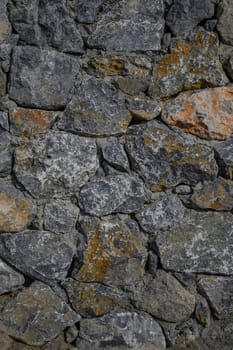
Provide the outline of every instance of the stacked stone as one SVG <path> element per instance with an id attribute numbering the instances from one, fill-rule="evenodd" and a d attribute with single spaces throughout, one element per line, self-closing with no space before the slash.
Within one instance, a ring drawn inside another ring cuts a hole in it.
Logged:
<path id="1" fill-rule="evenodd" d="M 231 350 L 233 342 L 233 86 L 233 4 L 231 0 L 1 0 L 0 7 L 0 308 L 0 350 L 153 350 L 174 349 Z"/>

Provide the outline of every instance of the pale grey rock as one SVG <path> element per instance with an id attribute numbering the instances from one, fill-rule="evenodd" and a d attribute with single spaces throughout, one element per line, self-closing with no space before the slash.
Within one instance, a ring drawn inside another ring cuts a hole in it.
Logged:
<path id="1" fill-rule="evenodd" d="M 76 76 L 79 70 L 79 64 L 77 59 L 55 51 L 42 50 L 35 47 L 23 46 L 14 47 L 13 53 L 9 85 L 9 97 L 22 106 L 46 109 L 59 109 L 67 105 L 69 92 L 74 84 Z"/>
<path id="2" fill-rule="evenodd" d="M 159 195 L 157 199 L 151 204 L 147 206 L 138 213 L 136 215 L 137 220 L 138 220 L 141 227 L 146 231 L 155 234 L 158 230 L 162 229 L 166 229 L 167 227 L 172 226 L 177 222 L 181 221 L 185 213 L 185 209 L 181 201 L 177 195 Z"/>
<path id="3" fill-rule="evenodd" d="M 0 295 L 4 293 L 9 292 L 20 286 L 24 284 L 25 280 L 23 275 L 13 269 L 2 260 L 0 258 Z"/>
<path id="4" fill-rule="evenodd" d="M 10 19 L 14 29 L 19 35 L 21 40 L 30 45 L 35 45 L 41 47 L 52 46 L 60 51 L 72 53 L 83 53 L 83 42 L 74 20 L 69 15 L 65 0 L 25 0 L 21 1 L 15 0 L 11 0 L 9 8 Z"/>
<path id="5" fill-rule="evenodd" d="M 163 268 L 174 271 L 183 272 L 190 272 L 231 275 L 233 272 L 233 258 L 232 254 L 233 244 L 233 218 L 232 214 L 211 212 L 198 212 L 191 210 L 185 217 L 180 224 L 164 232 L 158 234 L 156 241 Z"/>
<path id="6" fill-rule="evenodd" d="M 10 134 L 6 131 L 0 128 L 0 177 L 2 177 L 6 176 L 11 173 L 12 161 L 13 150 L 11 145 L 11 141 Z"/>
<path id="7" fill-rule="evenodd" d="M 202 21 L 209 18 L 213 17 L 215 11 L 215 7 L 213 1 L 209 0 L 174 0 L 170 8 L 166 17 L 166 23 L 171 30 L 173 34 L 178 35 L 185 34 L 189 31 L 195 27 Z"/>
<path id="8" fill-rule="evenodd" d="M 111 6 L 103 13 L 102 17 L 98 22 L 94 31 L 88 39 L 88 45 L 91 47 L 100 48 L 112 51 L 140 51 L 159 50 L 161 47 L 161 40 L 164 29 L 164 18 L 163 20 L 164 6 L 162 0 L 145 0 L 136 0 L 129 2 L 126 0 L 117 2 Z"/>
<path id="9" fill-rule="evenodd" d="M 104 0 L 76 0 L 71 2 L 72 4 L 71 6 L 76 20 L 81 23 L 85 23 L 90 24 L 94 22 L 96 18 L 96 16 L 103 3 L 104 5 Z"/>
<path id="10" fill-rule="evenodd" d="M 9 124 L 8 113 L 6 112 L 0 111 L 0 127 L 5 130 L 8 131 L 9 131 Z"/>
<path id="11" fill-rule="evenodd" d="M 55 281 L 63 280 L 67 274 L 75 252 L 75 244 L 69 236 L 59 235 L 46 231 L 36 231 L 29 230 L 14 234 L 5 233 L 0 235 L 0 256 L 6 261 L 17 268 L 20 271 L 31 277 L 45 282 L 46 283 L 51 283 Z"/>
<path id="12" fill-rule="evenodd" d="M 126 213 L 130 213 L 139 210 L 146 200 L 146 194 L 143 182 L 138 177 L 124 174 L 120 175 L 110 175 L 105 177 L 95 178 L 82 187 L 79 194 L 77 194 L 81 208 L 83 209 L 85 213 L 98 216 L 102 216 L 117 212 Z"/>
<path id="13" fill-rule="evenodd" d="M 34 197 L 50 197 L 54 195 L 60 195 L 66 192 L 76 191 L 87 182 L 90 177 L 94 176 L 99 166 L 96 144 L 94 140 L 80 137 L 76 135 L 60 132 L 48 132 L 48 133 L 32 140 L 16 149 L 14 170 L 18 180 Z"/>
<path id="14" fill-rule="evenodd" d="M 118 170 L 127 172 L 130 170 L 129 161 L 123 145 L 116 139 L 110 139 L 105 142 L 101 143 L 102 154 L 105 161 L 106 161 L 112 166 Z"/>
<path id="15" fill-rule="evenodd" d="M 204 295 L 207 299 L 210 305 L 215 317 L 219 319 L 223 319 L 232 316 L 233 310 L 233 278 L 229 277 L 225 277 L 217 276 L 218 277 L 210 276 L 202 276 L 198 282 L 198 286 L 200 290 Z"/>
<path id="16" fill-rule="evenodd" d="M 127 106 L 132 115 L 135 120 L 140 120 L 145 121 L 155 119 L 160 114 L 161 110 L 161 108 L 158 101 L 156 101 L 137 97 L 128 101 Z"/>
<path id="17" fill-rule="evenodd" d="M 233 23 L 232 19 L 233 13 L 233 4 L 231 0 L 224 0 L 219 3 L 218 8 L 217 14 L 218 20 L 217 29 L 223 42 L 229 45 L 233 45 Z"/>
<path id="18" fill-rule="evenodd" d="M 180 283 L 170 274 L 162 270 L 158 270 L 155 276 L 148 274 L 143 277 L 129 292 L 129 296 L 133 302 L 137 309 L 147 312 L 159 319 L 169 322 L 178 323 L 187 319 L 188 319 L 193 312 L 195 307 L 195 297 L 191 293 L 184 289 Z"/>
<path id="19" fill-rule="evenodd" d="M 69 306 L 52 291 L 50 287 L 40 282 L 34 282 L 30 287 L 26 288 L 12 298 L 8 302 L 1 311 L 0 320 L 0 328 L 4 330 L 9 335 L 30 345 L 36 346 L 40 346 L 53 339 L 67 327 L 74 324 L 80 320 L 80 316 L 73 311 Z"/>
<path id="20" fill-rule="evenodd" d="M 186 185 L 180 185 L 175 188 L 175 193 L 179 195 L 186 195 L 192 193 L 192 188 L 190 186 Z"/>
<path id="21" fill-rule="evenodd" d="M 0 7 L 0 44 L 6 40 L 11 33 L 11 25 L 8 19 L 7 12 L 7 4 L 8 0 L 1 0 Z"/>
<path id="22" fill-rule="evenodd" d="M 150 316 L 144 313 L 128 312 L 120 312 L 116 313 L 112 313 L 95 319 L 83 319 L 80 323 L 80 336 L 82 340 L 76 344 L 79 350 L 101 349 L 105 348 L 110 349 L 122 349 L 147 350 L 145 349 L 152 350 L 152 349 L 161 350 L 165 349 L 166 345 L 162 331 L 158 323 Z"/>
<path id="23" fill-rule="evenodd" d="M 126 108 L 124 99 L 119 94 L 115 88 L 111 84 L 107 83 L 102 80 L 86 75 L 84 75 L 81 85 L 76 90 L 71 100 L 67 106 L 63 117 L 58 124 L 59 128 L 64 130 L 78 133 L 86 135 L 96 135 L 98 136 L 119 134 L 125 132 L 131 120 L 131 116 L 129 112 Z"/>

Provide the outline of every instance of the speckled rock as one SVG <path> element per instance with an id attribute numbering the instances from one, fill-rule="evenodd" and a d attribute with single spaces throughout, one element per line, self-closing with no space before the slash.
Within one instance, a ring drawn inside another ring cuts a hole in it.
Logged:
<path id="1" fill-rule="evenodd" d="M 30 45 L 35 45 L 42 47 L 50 46 L 64 52 L 75 53 L 83 53 L 83 44 L 81 36 L 73 19 L 69 15 L 65 0 L 55 0 L 51 1 L 41 0 L 26 0 L 20 1 L 11 0 L 9 8 L 10 20 L 11 20 L 13 27 L 20 36 L 20 39 Z"/>
<path id="2" fill-rule="evenodd" d="M 99 9 L 104 2 L 104 0 L 73 0 L 75 1 L 70 1 L 71 3 L 71 7 L 74 12 L 75 19 L 79 22 L 82 23 L 90 24 L 94 22 Z"/>
<path id="3" fill-rule="evenodd" d="M 154 66 L 154 69 L 152 83 L 150 89 L 150 95 L 155 96 L 168 97 L 176 94 L 181 91 L 199 89 L 208 87 L 223 86 L 227 84 L 228 80 L 223 70 L 218 57 L 218 41 L 217 37 L 214 33 L 202 31 L 196 31 L 184 38 L 185 39 L 179 38 L 172 40 L 171 48 L 171 52 L 160 59 L 159 63 Z"/>
<path id="4" fill-rule="evenodd" d="M 80 321 L 80 337 L 84 340 L 77 344 L 78 349 L 83 350 L 110 348 L 117 349 L 121 349 L 125 350 L 127 348 L 137 350 L 153 350 L 151 349 L 162 350 L 166 348 L 165 340 L 161 329 L 157 322 L 150 316 L 144 313 L 128 312 L 119 312 L 117 313 L 113 313 L 94 319 L 89 320 L 85 319 Z"/>
<path id="5" fill-rule="evenodd" d="M 9 96 L 21 106 L 32 107 L 46 109 L 59 109 L 65 106 L 68 101 L 68 95 L 70 90 L 73 86 L 77 74 L 79 70 L 79 65 L 78 60 L 65 54 L 54 51 L 41 50 L 35 47 L 19 46 L 14 49 L 10 76 L 9 89 Z"/>
<path id="6" fill-rule="evenodd" d="M 209 0 L 174 0 L 170 8 L 166 17 L 166 23 L 171 30 L 173 34 L 178 35 L 184 34 L 191 30 L 196 26 L 202 21 L 209 18 L 213 17 L 215 11 L 215 7 L 213 1 Z"/>
<path id="7" fill-rule="evenodd" d="M 213 145 L 215 150 L 221 167 L 221 171 L 222 171 L 224 176 L 228 178 L 233 179 L 233 155 L 232 151 L 233 143 L 233 138 L 229 138 L 228 140 L 221 142 L 217 143 Z"/>
<path id="8" fill-rule="evenodd" d="M 199 92 L 189 93 L 180 93 L 178 97 L 168 103 L 162 113 L 162 119 L 168 124 L 172 126 L 176 126 L 180 128 L 185 132 L 193 134 L 201 138 L 223 140 L 232 135 L 233 131 L 233 87 L 221 87 L 223 88 L 206 89 Z"/>
<path id="9" fill-rule="evenodd" d="M 86 75 L 85 75 L 80 86 L 76 90 L 74 95 L 67 107 L 64 114 L 59 123 L 59 128 L 65 130 L 87 135 L 111 135 L 123 133 L 126 131 L 131 120 L 131 116 L 128 110 L 126 109 L 124 100 L 113 86 L 99 79 Z"/>
<path id="10" fill-rule="evenodd" d="M 136 97 L 128 102 L 127 106 L 132 115 L 134 119 L 139 120 L 146 121 L 154 119 L 158 116 L 160 115 L 161 109 L 161 108 L 158 101 L 148 100 L 150 99 L 144 99 Z"/>
<path id="11" fill-rule="evenodd" d="M 159 123 L 152 121 L 143 126 L 136 126 L 126 138 L 126 149 L 130 159 L 131 165 L 150 187 L 154 191 L 158 191 L 175 186 L 179 184 L 193 184 L 206 179 L 213 179 L 217 176 L 218 168 L 214 158 L 214 154 L 212 149 L 204 145 L 196 143 L 190 139 L 174 133 Z"/>
<path id="12" fill-rule="evenodd" d="M 130 170 L 129 161 L 126 153 L 124 149 L 124 146 L 116 139 L 112 138 L 101 144 L 102 154 L 105 161 L 115 168 L 121 171 L 128 171 Z"/>
<path id="13" fill-rule="evenodd" d="M 0 44 L 6 40 L 7 38 L 11 33 L 11 25 L 8 19 L 7 14 L 7 0 L 1 0 L 0 9 Z"/>
<path id="14" fill-rule="evenodd" d="M 167 270 L 186 272 L 195 272 L 202 273 L 231 275 L 233 272 L 232 264 L 233 260 L 232 254 L 233 240 L 233 218 L 232 214 L 211 212 L 200 212 L 190 211 L 180 224 L 165 232 L 159 233 L 156 240 L 162 265 Z"/>
<path id="15" fill-rule="evenodd" d="M 219 277 L 209 276 L 204 276 L 199 279 L 198 284 L 199 289 L 204 295 L 207 299 L 215 316 L 219 319 L 223 319 L 232 316 L 233 312 L 233 280 L 232 278 L 217 276 Z"/>
<path id="16" fill-rule="evenodd" d="M 170 226 L 172 226 L 177 222 L 181 221 L 184 215 L 185 209 L 181 201 L 177 195 L 162 195 L 157 198 L 153 203 L 147 206 L 138 213 L 137 212 L 136 217 L 139 222 L 141 227 L 146 231 L 151 233 L 155 233 L 161 229 L 165 229 Z"/>
<path id="17" fill-rule="evenodd" d="M 8 131 L 9 131 L 9 122 L 8 113 L 0 111 L 0 127 L 5 130 Z"/>
<path id="18" fill-rule="evenodd" d="M 162 17 L 164 10 L 163 1 L 159 0 L 152 1 L 148 0 L 144 1 L 140 0 L 135 0 L 130 3 L 124 0 L 116 3 L 102 15 L 102 17 L 98 22 L 95 30 L 88 40 L 89 47 L 96 47 L 111 51 L 140 51 L 159 50 L 161 46 L 161 40 L 164 28 L 164 21 Z"/>
<path id="19" fill-rule="evenodd" d="M 130 175 L 123 174 L 121 175 L 110 175 L 105 177 L 95 178 L 82 187 L 78 195 L 80 207 L 87 213 L 92 215 L 101 216 L 119 212 L 126 213 L 130 213 L 136 211 L 141 208 L 146 200 L 146 194 L 143 182 L 138 177 Z"/>
<path id="20" fill-rule="evenodd" d="M 231 0 L 222 0 L 218 6 L 217 17 L 218 15 L 218 20 L 217 29 L 220 35 L 223 42 L 229 45 L 233 45 L 233 25 L 232 21 L 233 9 L 233 4 Z"/>
<path id="21" fill-rule="evenodd" d="M 46 285 L 40 282 L 35 282 L 29 287 L 18 294 L 7 303 L 1 311 L 0 320 L 0 328 L 4 330 L 9 335 L 31 345 L 39 346 L 53 339 L 65 328 L 79 321 L 80 317 L 61 299 Z"/>
<path id="22" fill-rule="evenodd" d="M 12 150 L 10 134 L 6 131 L 0 128 L 0 177 L 3 177 L 11 173 L 12 161 L 12 156 L 13 150 Z"/>
<path id="23" fill-rule="evenodd" d="M 9 292 L 20 286 L 24 284 L 25 280 L 23 275 L 13 269 L 2 260 L 0 258 L 0 294 L 2 294 L 8 292 Z M 1 335 L 0 338 L 1 340 Z"/>
<path id="24" fill-rule="evenodd" d="M 0 235 L 0 255 L 4 260 L 8 262 L 19 270 L 31 277 L 46 282 L 47 284 L 64 279 L 67 274 L 73 258 L 75 249 L 75 242 L 68 236 L 57 235 L 47 231 L 35 231 L 30 230 L 15 234 L 4 233 Z"/>
<path id="25" fill-rule="evenodd" d="M 47 197 L 60 194 L 66 191 L 78 190 L 78 188 L 87 182 L 90 177 L 94 175 L 99 165 L 97 155 L 97 150 L 95 141 L 90 139 L 85 139 L 78 136 L 62 132 L 49 132 L 20 146 L 16 149 L 14 170 L 17 178 L 32 195 L 36 197 Z"/>
<path id="26" fill-rule="evenodd" d="M 83 253 L 83 264 L 79 271 L 73 271 L 72 276 L 76 279 L 83 282 L 100 282 L 112 285 L 120 286 L 133 283 L 140 278 L 144 273 L 144 268 L 146 261 L 147 255 L 145 246 L 146 242 L 145 238 L 136 226 L 125 223 L 116 218 L 102 220 L 95 218 L 87 217 L 83 219 L 81 226 L 87 237 L 87 246 Z"/>

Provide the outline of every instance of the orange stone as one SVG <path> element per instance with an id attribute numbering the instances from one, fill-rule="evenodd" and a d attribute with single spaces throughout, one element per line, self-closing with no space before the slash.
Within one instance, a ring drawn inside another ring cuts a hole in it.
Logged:
<path id="1" fill-rule="evenodd" d="M 204 139 L 209 139 L 224 140 L 231 136 L 233 132 L 233 87 L 219 87 L 221 88 L 207 89 L 192 93 L 180 93 L 178 97 L 168 103 L 162 113 L 162 118 L 167 124 L 181 128 L 185 132 L 192 134 Z"/>

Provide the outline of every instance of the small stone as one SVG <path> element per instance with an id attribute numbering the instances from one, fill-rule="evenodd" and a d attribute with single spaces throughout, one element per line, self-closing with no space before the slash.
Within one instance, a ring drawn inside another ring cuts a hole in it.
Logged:
<path id="1" fill-rule="evenodd" d="M 67 104 L 69 91 L 70 91 L 74 84 L 76 76 L 79 70 L 79 64 L 77 59 L 55 51 L 42 50 L 35 47 L 23 46 L 14 47 L 13 53 L 9 86 L 9 97 L 22 106 L 46 109 L 58 109 L 62 108 Z"/>
<path id="2" fill-rule="evenodd" d="M 102 220 L 95 218 L 85 217 L 83 222 L 81 223 L 81 227 L 87 238 L 87 246 L 83 254 L 83 264 L 78 272 L 74 271 L 71 276 L 81 282 L 99 282 L 113 286 L 121 286 L 135 283 L 144 273 L 144 268 L 147 258 L 147 254 L 145 246 L 146 242 L 145 238 L 142 233 L 136 227 L 132 227 L 116 218 Z"/>
<path id="3" fill-rule="evenodd" d="M 131 96 L 134 96 L 140 94 L 141 92 L 145 92 L 148 88 L 148 82 L 143 79 L 143 80 L 138 79 L 133 77 L 118 77 L 120 78 L 115 78 L 115 84 L 122 92 Z"/>
<path id="4" fill-rule="evenodd" d="M 88 72 L 92 75 L 103 78 L 103 77 L 112 76 L 118 76 L 125 75 L 125 73 L 127 62 L 126 57 L 122 56 L 113 55 L 107 54 L 95 56 L 90 58 L 88 62 Z"/>
<path id="5" fill-rule="evenodd" d="M 12 150 L 10 134 L 6 131 L 0 128 L 0 177 L 2 177 L 6 176 L 10 174 L 12 170 L 12 158 L 13 150 Z"/>
<path id="6" fill-rule="evenodd" d="M 11 291 L 18 287 L 23 285 L 25 281 L 23 275 L 14 270 L 9 266 L 2 260 L 0 258 L 0 295 Z M 1 335 L 0 338 L 1 340 Z"/>
<path id="7" fill-rule="evenodd" d="M 11 25 L 8 19 L 7 12 L 7 4 L 8 0 L 1 0 L 0 7 L 0 44 L 4 42 L 11 33 Z"/>
<path id="8" fill-rule="evenodd" d="M 116 140 L 118 139 L 110 139 L 109 142 L 104 142 L 101 146 L 103 158 L 112 166 L 117 169 L 121 171 L 125 171 L 127 172 L 130 170 L 129 161 L 123 145 Z"/>
<path id="9" fill-rule="evenodd" d="M 209 307 L 207 302 L 205 298 L 201 297 L 197 302 L 195 310 L 195 316 L 199 323 L 203 325 L 204 327 L 208 327 L 210 324 L 210 315 L 211 315 Z"/>
<path id="10" fill-rule="evenodd" d="M 157 200 L 152 203 L 136 214 L 136 217 L 139 222 L 140 226 L 147 232 L 155 234 L 158 230 L 162 229 L 166 229 L 167 227 L 172 226 L 177 222 L 181 221 L 185 213 L 185 209 L 183 205 L 178 196 L 174 195 L 165 195 L 161 196 L 158 196 Z"/>
<path id="11" fill-rule="evenodd" d="M 73 8 L 75 18 L 78 22 L 90 24 L 94 22 L 97 14 L 101 6 L 104 2 L 104 0 L 74 0 L 72 6 L 72 10 Z"/>
<path id="12" fill-rule="evenodd" d="M 81 188 L 80 193 L 77 195 L 79 199 L 79 203 L 84 212 L 92 215 L 101 216 L 119 212 L 124 213 L 129 213 L 134 212 L 141 208 L 146 200 L 146 194 L 143 182 L 138 177 L 124 174 L 120 175 L 111 175 L 104 177 L 93 179 Z"/>
<path id="13" fill-rule="evenodd" d="M 233 25 L 232 21 L 233 11 L 233 4 L 231 0 L 224 0 L 219 3 L 218 8 L 217 14 L 218 20 L 217 29 L 219 33 L 221 38 L 224 43 L 232 46 L 233 44 Z"/>
<path id="14" fill-rule="evenodd" d="M 132 294 L 128 294 L 135 306 L 139 309 L 149 313 L 159 319 L 169 322 L 177 323 L 189 318 L 195 307 L 195 297 L 182 287 L 182 285 L 170 274 L 162 270 L 158 270 L 155 276 L 148 274 L 143 277 L 136 285 L 132 287 Z"/>
<path id="15" fill-rule="evenodd" d="M 60 335 L 40 348 L 40 350 L 77 350 L 75 347 L 65 341 L 64 335 L 62 332 Z M 67 328 L 66 327 L 66 331 L 71 328 L 74 329 L 76 328 L 77 329 L 75 325 L 72 326 Z M 35 350 L 33 349 L 28 349 L 31 350 Z M 14 349 L 17 350 L 19 349 Z M 12 350 L 14 350 L 13 348 Z M 19 350 L 21 350 L 20 348 Z M 22 350 L 24 350 L 23 348 Z M 25 350 L 27 350 L 26 348 Z"/>
<path id="16" fill-rule="evenodd" d="M 226 177 L 232 180 L 233 178 L 233 155 L 232 151 L 233 143 L 233 138 L 229 138 L 228 140 L 221 142 L 217 143 L 213 145 L 215 150 L 221 167 L 221 171 L 223 172 L 224 177 Z"/>
<path id="17" fill-rule="evenodd" d="M 210 0 L 174 0 L 170 8 L 166 17 L 166 23 L 171 30 L 173 34 L 178 35 L 184 34 L 191 30 L 195 27 L 201 22 L 205 19 L 213 17 L 215 12 L 215 8 L 214 3 Z"/>
<path id="18" fill-rule="evenodd" d="M 233 80 L 233 56 L 231 56 L 228 61 L 227 63 L 226 70 L 228 75 L 231 80 Z"/>
<path id="19" fill-rule="evenodd" d="M 233 131 L 233 102 L 232 98 L 233 94 L 233 87 L 222 87 L 224 88 L 206 89 L 199 92 L 189 93 L 180 93 L 177 98 L 168 103 L 162 113 L 162 118 L 169 126 L 176 126 L 180 128 L 185 132 L 193 134 L 201 138 L 223 140 L 232 135 Z"/>
<path id="20" fill-rule="evenodd" d="M 230 275 L 233 274 L 233 258 L 232 254 L 233 244 L 233 223 L 232 214 L 228 213 L 204 212 L 199 212 L 191 210 L 180 223 L 165 232 L 158 233 L 156 241 L 163 268 L 169 270 L 180 272 L 189 272 Z"/>
<path id="21" fill-rule="evenodd" d="M 126 132 L 128 126 L 131 120 L 130 114 L 126 108 L 124 100 L 113 86 L 99 79 L 85 75 L 80 86 L 77 88 L 73 97 L 67 106 L 65 112 L 58 125 L 60 129 L 62 129 L 86 135 L 95 135 L 99 136 L 120 134 Z"/>
<path id="22" fill-rule="evenodd" d="M 56 200 L 45 205 L 44 214 L 43 219 L 44 217 L 44 226 L 45 230 L 48 230 L 53 232 L 66 233 L 74 231 L 75 229 L 79 213 L 79 208 L 67 200 Z"/>
<path id="23" fill-rule="evenodd" d="M 74 325 L 75 326 L 68 327 L 65 332 L 65 338 L 66 342 L 71 344 L 72 343 L 73 343 L 78 336 L 78 328 Z"/>
<path id="24" fill-rule="evenodd" d="M 158 116 L 160 115 L 161 109 L 161 108 L 158 101 L 157 102 L 152 100 L 147 99 L 143 99 L 137 97 L 129 101 L 127 106 L 132 115 L 135 120 L 139 120 L 146 121 L 154 119 Z"/>
<path id="25" fill-rule="evenodd" d="M 8 113 L 1 111 L 0 112 L 0 127 L 5 130 L 8 131 L 9 131 L 9 126 Z"/>
<path id="26" fill-rule="evenodd" d="M 149 273 L 153 275 L 156 275 L 157 270 L 158 266 L 158 257 L 153 251 L 149 251 L 148 258 L 147 266 L 148 272 Z"/>
<path id="27" fill-rule="evenodd" d="M 1 311 L 0 320 L 0 327 L 9 335 L 30 345 L 40 346 L 53 339 L 63 330 L 67 327 L 72 325 L 80 320 L 80 316 L 78 315 L 61 299 L 46 285 L 40 282 L 35 282 L 30 286 L 19 293 L 8 302 Z"/>
<path id="28" fill-rule="evenodd" d="M 119 312 L 117 313 L 111 313 L 95 319 L 83 319 L 80 323 L 80 336 L 83 340 L 80 344 L 78 342 L 77 345 L 78 349 L 83 350 L 113 348 L 119 349 L 123 348 L 123 350 L 127 349 L 144 350 L 163 350 L 167 346 L 161 329 L 158 323 L 150 316 L 148 314 L 132 312 Z M 86 341 L 85 346 L 81 347 L 83 341 Z"/>
<path id="29" fill-rule="evenodd" d="M 190 186 L 186 185 L 180 185 L 175 188 L 175 193 L 179 195 L 184 195 L 192 193 L 192 188 Z"/>
<path id="30" fill-rule="evenodd" d="M 223 319 L 232 316 L 233 310 L 233 278 L 224 277 L 216 276 L 218 277 L 212 276 L 202 276 L 198 282 L 198 286 L 200 290 L 204 295 L 207 299 L 210 305 L 215 317 L 219 319 Z"/>
<path id="31" fill-rule="evenodd" d="M 209 19 L 211 20 L 206 20 L 204 24 L 204 28 L 208 31 L 214 31 L 218 22 L 216 19 Z"/>
<path id="32" fill-rule="evenodd" d="M 126 0 L 124 0 L 119 3 L 118 2 L 111 6 L 102 14 L 102 18 L 98 22 L 96 28 L 88 40 L 88 47 L 100 48 L 109 51 L 142 51 L 159 50 L 161 46 L 161 40 L 164 29 L 164 23 L 163 16 L 164 10 L 163 1 L 159 0 L 138 0 L 134 1 L 133 5 Z"/>
<path id="33" fill-rule="evenodd" d="M 32 278 L 37 279 L 49 284 L 53 282 L 62 280 L 66 277 L 74 255 L 75 245 L 72 241 L 69 236 L 59 235 L 46 231 L 24 231 L 14 235 L 9 233 L 1 234 L 0 237 L 0 256 L 6 261 L 18 269 Z"/>
<path id="34" fill-rule="evenodd" d="M 5 95 L 6 93 L 6 86 L 7 80 L 6 75 L 2 70 L 0 67 L 0 97 Z"/>

